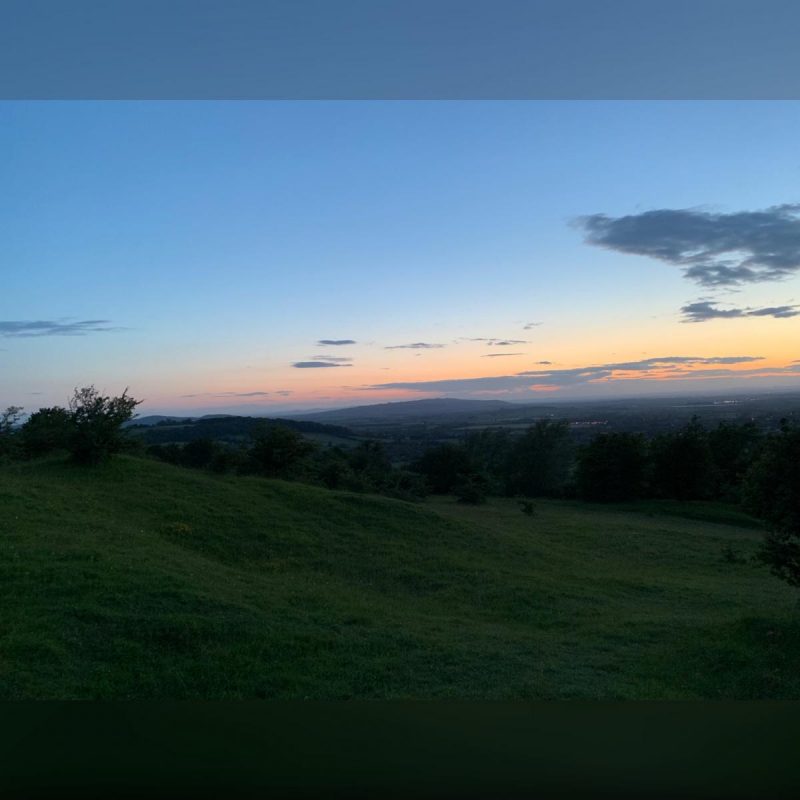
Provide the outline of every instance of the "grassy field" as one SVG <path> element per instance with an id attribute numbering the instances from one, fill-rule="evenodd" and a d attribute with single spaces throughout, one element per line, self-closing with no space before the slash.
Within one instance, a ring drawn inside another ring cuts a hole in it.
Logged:
<path id="1" fill-rule="evenodd" d="M 220 477 L 135 458 L 121 458 L 103 469 L 77 469 L 56 458 L 0 468 L 0 699 L 21 698 L 800 698 L 800 614 L 797 593 L 750 560 L 762 535 L 751 520 L 724 506 L 652 503 L 610 508 L 538 500 L 534 516 L 525 516 L 514 501 L 494 500 L 482 507 L 466 507 L 444 498 L 416 504 L 255 478 Z M 722 557 L 727 545 L 741 560 L 732 562 Z"/>

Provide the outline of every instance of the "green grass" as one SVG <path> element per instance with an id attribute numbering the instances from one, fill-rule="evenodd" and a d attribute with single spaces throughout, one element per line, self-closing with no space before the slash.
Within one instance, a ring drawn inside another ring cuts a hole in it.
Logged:
<path id="1" fill-rule="evenodd" d="M 416 504 L 255 478 L 220 477 L 135 458 L 121 458 L 103 469 L 78 469 L 56 459 L 5 466 L 0 477 L 0 698 L 800 698 L 800 622 L 796 593 L 755 563 L 726 563 L 721 549 L 729 544 L 746 559 L 756 551 L 761 534 L 756 528 L 721 524 L 736 512 L 708 506 L 702 520 L 644 507 L 600 507 L 537 500 L 535 516 L 523 515 L 515 502 L 495 500 L 482 507 L 466 507 L 444 498 Z"/>

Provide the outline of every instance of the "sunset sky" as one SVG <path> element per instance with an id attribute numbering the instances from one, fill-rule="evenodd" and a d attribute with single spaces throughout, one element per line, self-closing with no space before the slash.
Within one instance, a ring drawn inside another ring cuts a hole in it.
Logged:
<path id="1" fill-rule="evenodd" d="M 713 393 L 800 389 L 800 104 L 793 102 L 431 102 L 7 102 L 0 104 L 0 265 L 0 407 L 63 405 L 74 387 L 93 384 L 106 393 L 129 392 L 145 400 L 140 413 L 263 413 L 443 396 L 529 401 L 681 393 Z"/>

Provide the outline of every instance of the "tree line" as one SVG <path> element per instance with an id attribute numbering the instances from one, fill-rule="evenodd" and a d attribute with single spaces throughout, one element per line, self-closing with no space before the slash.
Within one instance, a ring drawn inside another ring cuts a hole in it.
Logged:
<path id="1" fill-rule="evenodd" d="M 766 434 L 752 422 L 723 422 L 708 430 L 695 418 L 678 430 L 649 437 L 635 433 L 601 433 L 584 446 L 574 447 L 566 421 L 539 421 L 517 436 L 502 428 L 473 432 L 460 441 L 435 445 L 407 466 L 393 465 L 380 441 L 361 441 L 355 447 L 320 446 L 292 428 L 267 420 L 251 427 L 248 441 L 238 446 L 208 438 L 179 443 L 146 445 L 127 434 L 122 425 L 131 420 L 138 402 L 125 392 L 119 397 L 103 396 L 93 387 L 76 389 L 67 407 L 41 408 L 21 424 L 22 408 L 12 406 L 0 414 L 0 459 L 33 458 L 63 449 L 76 464 L 97 465 L 126 450 L 185 467 L 308 482 L 333 489 L 379 493 L 406 500 L 419 500 L 430 494 L 453 494 L 463 503 L 480 504 L 489 496 L 574 498 L 589 502 L 620 502 L 648 498 L 688 500 L 720 500 L 738 504 L 767 523 L 768 531 L 761 555 L 776 575 L 800 587 L 800 427 L 784 422 L 777 433 Z"/>

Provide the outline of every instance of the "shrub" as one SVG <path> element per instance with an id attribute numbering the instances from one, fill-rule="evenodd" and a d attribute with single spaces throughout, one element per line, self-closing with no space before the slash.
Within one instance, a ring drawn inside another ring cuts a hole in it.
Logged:
<path id="1" fill-rule="evenodd" d="M 141 402 L 127 395 L 127 389 L 118 397 L 101 396 L 94 386 L 76 389 L 70 401 L 71 431 L 68 444 L 71 455 L 75 462 L 86 465 L 99 464 L 124 448 L 125 438 L 122 427 L 124 423 L 132 419 L 135 408 Z"/>
<path id="2" fill-rule="evenodd" d="M 22 415 L 23 407 L 11 406 L 4 411 L 0 413 L 0 458 L 10 457 L 17 450 L 17 427 Z"/>
<path id="3" fill-rule="evenodd" d="M 68 410 L 60 407 L 41 408 L 32 414 L 21 428 L 20 434 L 23 450 L 28 457 L 37 457 L 58 450 L 68 449 L 72 432 L 72 419 Z"/>

